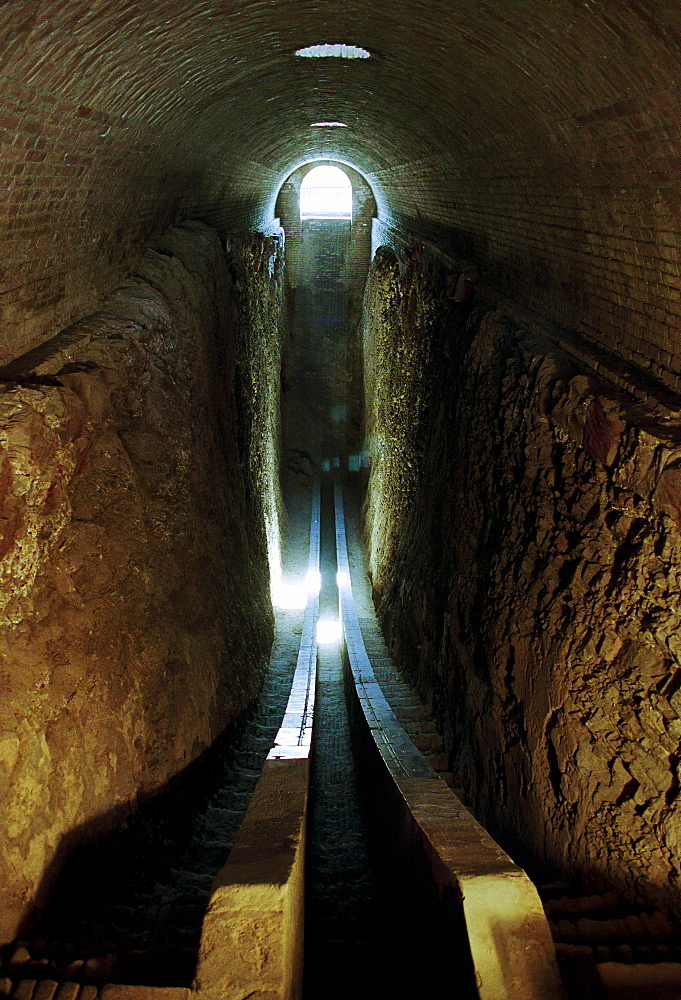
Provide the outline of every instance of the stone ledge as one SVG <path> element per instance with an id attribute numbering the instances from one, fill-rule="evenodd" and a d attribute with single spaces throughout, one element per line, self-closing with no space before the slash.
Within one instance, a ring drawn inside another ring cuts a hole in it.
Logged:
<path id="1" fill-rule="evenodd" d="M 410 740 L 382 695 L 364 648 L 350 583 L 339 587 L 345 661 L 354 689 L 351 695 L 358 710 L 353 713 L 363 733 L 364 744 L 369 737 L 392 801 L 404 831 L 399 835 L 411 856 L 422 856 L 441 900 L 450 888 L 462 911 L 480 1000 L 560 1000 L 565 996 L 549 927 L 538 893 L 524 871 L 512 861 L 433 770 Z M 350 580 L 341 489 L 336 481 L 336 528 L 338 571 Z"/>
<path id="2" fill-rule="evenodd" d="M 308 592 L 297 665 L 284 718 L 227 861 L 213 883 L 208 910 L 203 923 L 196 975 L 192 991 L 202 1000 L 241 1000 L 245 997 L 297 1000 L 302 994 L 304 915 L 305 847 L 316 684 L 318 593 L 313 589 Z M 320 485 L 318 479 L 314 485 L 311 514 L 308 574 L 319 575 Z"/>
<path id="3" fill-rule="evenodd" d="M 309 757 L 268 760 L 228 861 L 215 880 L 210 903 L 203 925 L 197 970 L 193 991 L 202 1000 L 240 1000 L 245 996 L 275 995 L 279 1000 L 292 1000 L 299 995 L 302 978 L 305 830 L 308 799 Z"/>

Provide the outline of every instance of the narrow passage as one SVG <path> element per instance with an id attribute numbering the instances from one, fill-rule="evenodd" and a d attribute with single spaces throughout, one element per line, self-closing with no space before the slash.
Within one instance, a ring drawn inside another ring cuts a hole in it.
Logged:
<path id="1" fill-rule="evenodd" d="M 380 968 L 385 947 L 385 915 L 360 813 L 343 679 L 339 642 L 319 644 L 315 740 L 308 834 L 305 973 L 304 998 L 310 1000 L 325 998 L 372 995 L 380 984 Z M 338 619 L 338 601 L 335 583 L 336 561 L 331 485 L 327 476 L 322 491 L 320 621 Z"/>
<path id="2" fill-rule="evenodd" d="M 437 925 L 436 916 L 410 884 L 410 873 L 381 855 L 380 835 L 372 834 L 362 813 L 345 692 L 340 644 L 336 642 L 319 645 L 315 746 L 308 831 L 304 1000 L 411 998 L 422 995 L 468 996 L 456 992 L 457 963 L 452 961 L 455 942 L 447 941 Z M 320 620 L 338 618 L 338 592 L 335 584 L 336 564 L 332 484 L 328 475 L 322 489 L 321 548 L 322 589 L 320 597 Z"/>

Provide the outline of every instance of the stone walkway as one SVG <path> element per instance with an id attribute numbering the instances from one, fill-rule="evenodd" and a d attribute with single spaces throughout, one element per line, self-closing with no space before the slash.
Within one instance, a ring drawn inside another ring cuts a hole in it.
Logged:
<path id="1" fill-rule="evenodd" d="M 353 595 L 364 642 L 375 675 L 387 700 L 400 723 L 417 747 L 425 756 L 435 771 L 449 784 L 451 777 L 448 767 L 448 756 L 444 752 L 442 740 L 427 708 L 414 690 L 393 665 L 376 616 L 363 546 L 361 542 L 359 501 L 357 488 L 348 483 L 344 488 L 344 498 L 348 553 L 352 579 Z"/>
<path id="2" fill-rule="evenodd" d="M 556 944 L 559 967 L 571 1000 L 642 1000 L 646 998 L 681 997 L 681 938 L 666 916 L 629 900 L 612 891 L 589 895 L 581 885 L 557 884 L 538 887 Z M 376 619 L 359 533 L 359 512 L 356 494 L 347 489 L 345 500 L 349 553 L 353 579 L 353 592 L 367 651 L 381 688 L 403 727 L 445 780 L 451 779 L 440 738 L 426 708 L 392 665 Z"/>

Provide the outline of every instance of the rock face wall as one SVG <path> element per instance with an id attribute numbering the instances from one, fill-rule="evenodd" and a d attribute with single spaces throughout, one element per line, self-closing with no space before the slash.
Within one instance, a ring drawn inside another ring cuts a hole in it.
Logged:
<path id="1" fill-rule="evenodd" d="M 279 558 L 279 533 L 286 528 L 281 521 L 284 510 L 279 481 L 281 434 L 281 392 L 282 340 L 285 333 L 283 231 L 267 236 L 256 232 L 243 233 L 229 243 L 227 253 L 233 294 L 239 310 L 238 335 L 238 358 L 235 373 L 236 431 L 247 499 L 257 525 L 264 524 L 270 561 Z"/>
<path id="2" fill-rule="evenodd" d="M 523 863 L 599 884 L 603 879 L 678 910 L 681 843 L 678 772 L 681 734 L 681 423 L 679 415 L 614 388 L 611 382 L 580 370 L 536 324 L 498 304 L 456 304 L 456 277 L 414 255 L 401 261 L 385 248 L 376 255 L 366 303 L 365 358 L 367 424 L 371 461 L 366 502 L 366 536 L 379 613 L 394 657 L 433 703 L 449 749 L 456 783 L 481 817 Z"/>
<path id="3" fill-rule="evenodd" d="M 217 235 L 204 224 L 189 223 L 168 231 L 100 310 L 55 338 L 37 355 L 5 371 L 0 393 L 0 748 L 0 941 L 11 939 L 36 903 L 40 904 L 63 858 L 75 844 L 114 823 L 199 753 L 256 694 L 269 653 L 272 625 L 266 548 L 262 464 L 276 427 L 267 409 L 277 385 L 278 339 L 271 324 L 280 298 L 275 267 L 279 245 L 254 236 L 241 247 L 242 281 L 231 279 Z M 245 330 L 251 282 L 261 285 L 265 321 L 258 330 Z M 248 387 L 266 365 L 275 373 L 256 398 Z M 247 282 L 242 275 L 257 255 L 258 266 Z"/>

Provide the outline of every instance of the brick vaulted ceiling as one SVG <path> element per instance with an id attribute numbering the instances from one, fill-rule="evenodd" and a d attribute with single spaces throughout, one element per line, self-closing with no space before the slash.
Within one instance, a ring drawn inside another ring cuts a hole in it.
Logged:
<path id="1" fill-rule="evenodd" d="M 0 316 L 4 361 L 28 349 L 91 309 L 122 278 L 134 255 L 170 222 L 194 215 L 223 230 L 268 224 L 277 187 L 292 169 L 309 158 L 335 158 L 355 165 L 372 182 L 383 219 L 475 258 L 489 281 L 539 312 L 637 364 L 679 390 L 677 331 L 681 307 L 679 214 L 681 3 L 652 0 L 299 0 L 118 0 L 8 0 L 0 5 L 0 117 L 3 239 L 0 248 Z M 299 47 L 332 41 L 360 45 L 372 52 L 371 59 L 300 59 L 293 54 Z M 345 129 L 310 128 L 312 121 L 345 121 Z"/>

